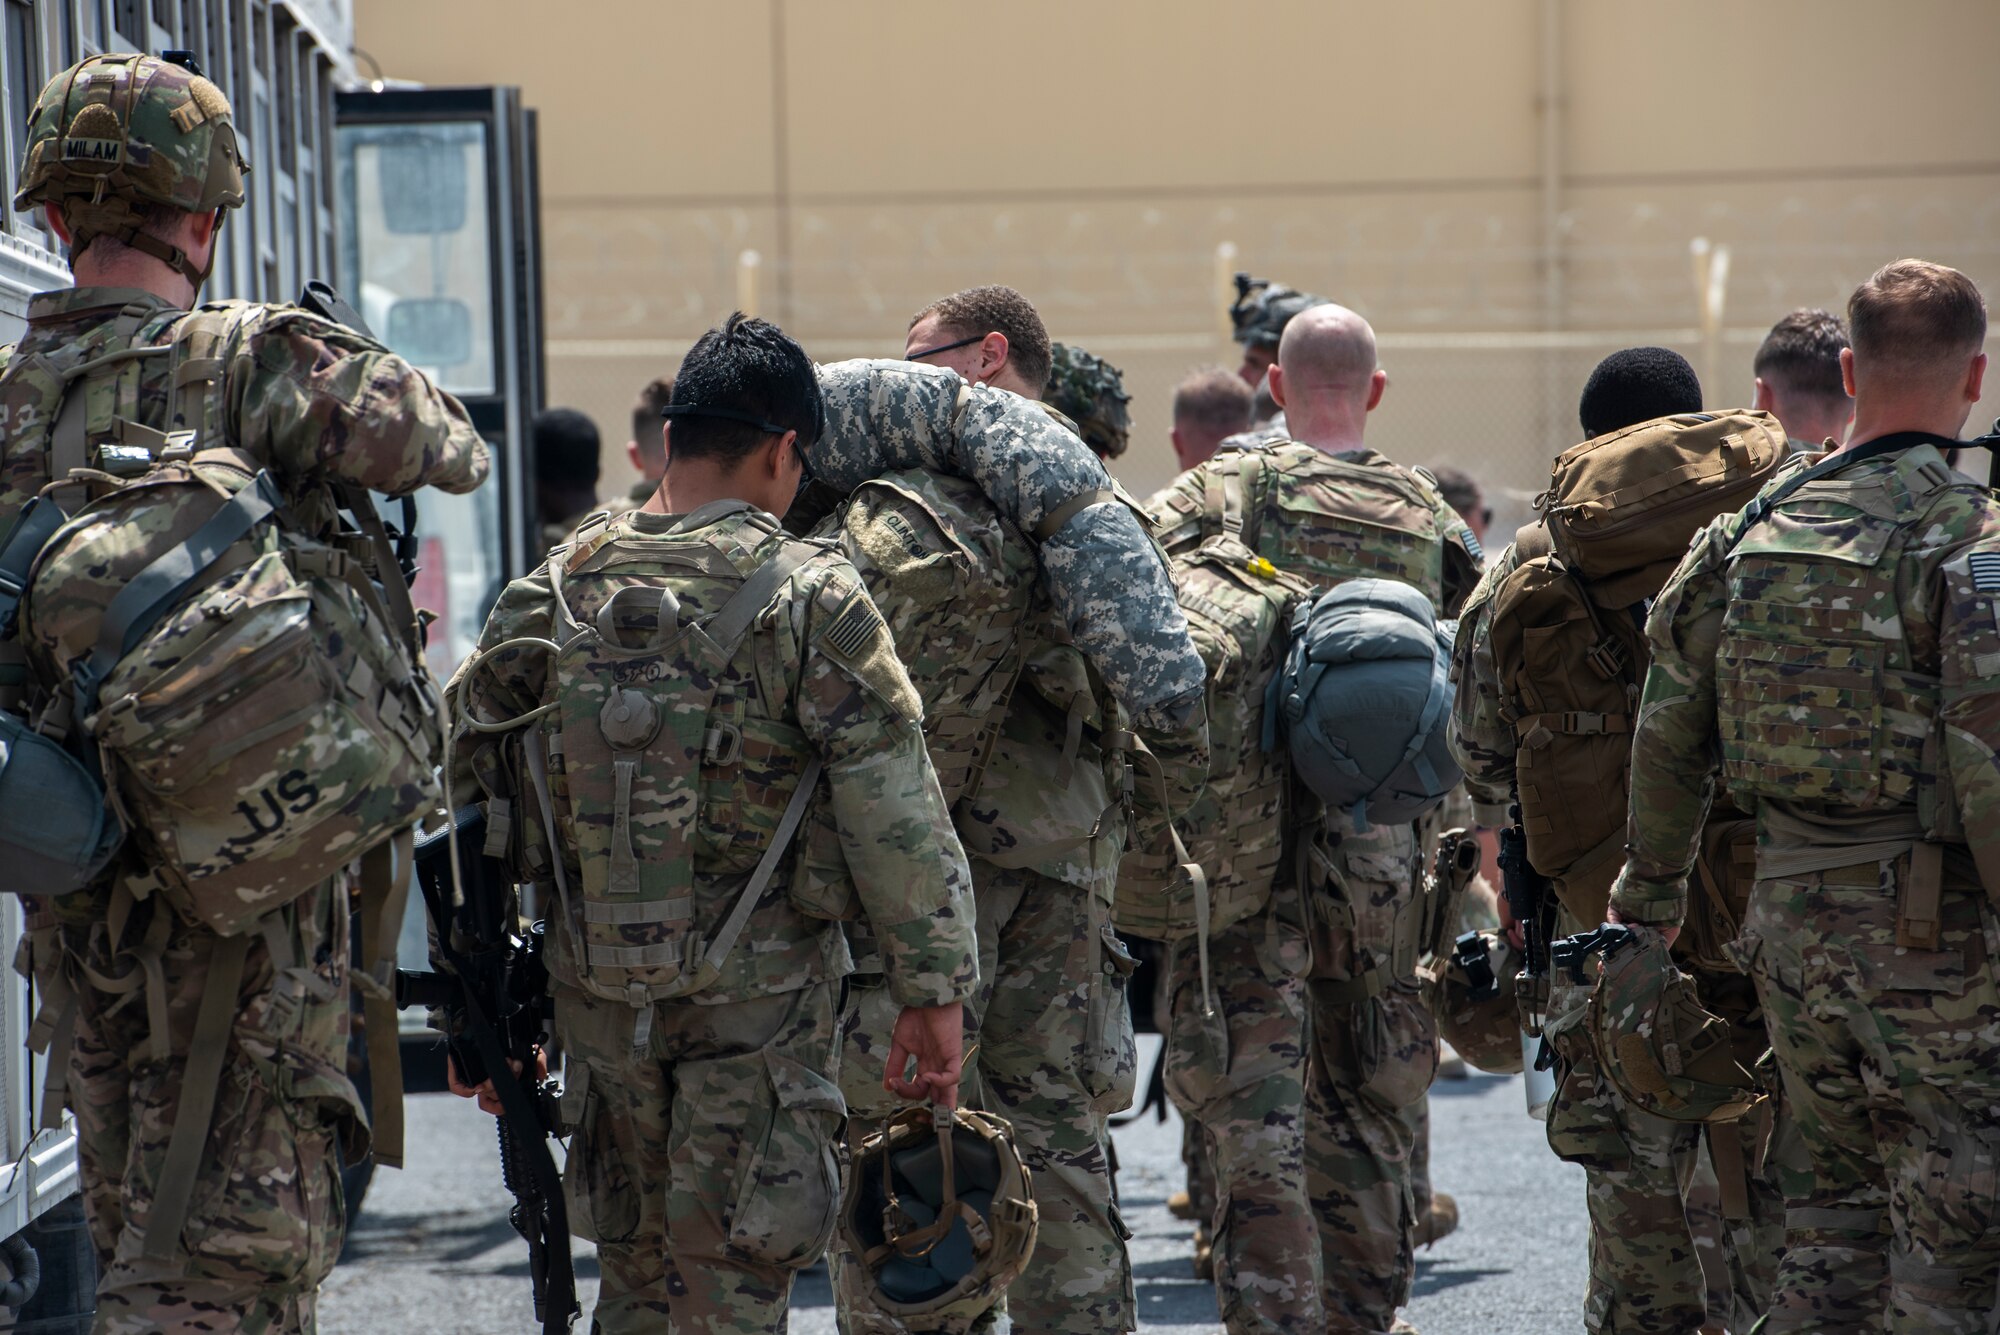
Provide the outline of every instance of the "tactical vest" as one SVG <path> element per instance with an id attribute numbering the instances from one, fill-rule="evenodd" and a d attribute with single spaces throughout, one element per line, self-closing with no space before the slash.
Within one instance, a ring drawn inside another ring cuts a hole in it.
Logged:
<path id="1" fill-rule="evenodd" d="M 922 702 L 927 752 L 948 806 L 975 797 L 1026 658 L 1025 624 L 1039 600 L 1034 550 L 970 480 L 926 470 L 890 473 L 863 483 L 814 530 L 818 536 L 838 538 L 890 629 L 896 649 Z M 815 806 L 792 902 L 811 916 L 856 921 L 859 910 L 830 811 Z M 863 952 L 871 933 L 858 922 L 851 934 Z"/>
<path id="2" fill-rule="evenodd" d="M 1929 509 L 1955 487 L 1962 487 L 1933 447 L 1920 446 L 1895 455 L 1890 468 L 1862 477 L 1831 476 L 1806 483 L 1738 538 L 1727 559 L 1729 597 L 1716 658 L 1717 711 L 1724 783 L 1741 805 L 1766 797 L 1813 806 L 1879 810 L 1916 803 L 1930 833 L 1952 819 L 1954 803 L 1938 799 L 1940 686 L 1934 640 L 1900 618 L 1898 575 L 1904 557 L 1924 539 Z"/>
<path id="3" fill-rule="evenodd" d="M 786 617 L 758 623 L 791 576 L 829 548 L 783 535 L 776 521 L 737 502 L 718 502 L 683 518 L 676 532 L 698 530 L 735 511 L 749 511 L 748 522 L 716 531 L 700 544 L 630 530 L 601 515 L 550 556 L 559 645 L 541 703 L 551 711 L 525 740 L 527 768 L 553 822 L 553 841 L 565 851 L 553 867 L 580 984 L 599 996 L 645 1008 L 654 1000 L 693 995 L 712 985 L 766 888 L 777 878 L 819 781 L 821 760 L 797 722 L 792 693 L 803 652 Z M 844 581 L 825 581 L 819 595 L 837 613 L 854 590 Z M 647 1010 L 643 1009 L 635 1048 L 644 1046 Z"/>

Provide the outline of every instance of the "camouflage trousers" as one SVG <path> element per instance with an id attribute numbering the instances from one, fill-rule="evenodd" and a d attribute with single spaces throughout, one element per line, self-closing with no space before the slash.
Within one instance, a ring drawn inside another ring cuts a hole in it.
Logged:
<path id="1" fill-rule="evenodd" d="M 1213 1172 L 1212 1251 L 1221 1316 L 1232 1335 L 1248 1332 L 1324 1332 L 1320 1245 L 1305 1180 L 1304 1082 L 1306 1067 L 1306 940 L 1301 929 L 1272 908 L 1212 936 L 1209 951 L 1214 1013 L 1205 1015 L 1199 953 L 1192 941 L 1176 945 L 1167 964 L 1171 990 L 1166 1088 L 1180 1112 L 1202 1128 L 1204 1155 Z"/>
<path id="2" fill-rule="evenodd" d="M 572 1135 L 563 1183 L 573 1233 L 596 1242 L 602 1279 L 592 1329 L 605 1335 L 636 1331 L 738 1335 L 783 1331 L 795 1273 L 820 1257 L 834 1228 L 839 1188 L 838 1155 L 844 1105 L 831 1078 L 836 1048 L 835 984 L 821 982 L 793 992 L 719 1004 L 655 1003 L 647 1051 L 634 1054 L 635 1009 L 564 986 L 557 987 L 555 1029 L 567 1055 L 563 1118 Z"/>
<path id="3" fill-rule="evenodd" d="M 1136 1082 L 1136 1055 L 1127 990 L 1135 963 L 1109 927 L 1109 907 L 1088 892 L 1033 871 L 1003 869 L 973 858 L 981 978 L 977 995 L 967 1008 L 967 1043 L 979 1045 L 962 1087 L 962 1101 L 1003 1117 L 1012 1125 L 1018 1154 L 1030 1170 L 1039 1214 L 1039 1237 L 1026 1271 L 1006 1292 L 1007 1309 L 1016 1332 L 1099 1335 L 1136 1329 L 1136 1309 L 1125 1229 L 1117 1210 L 1109 1162 L 1109 1115 L 1130 1105 Z M 897 1105 L 880 1087 L 893 1004 L 863 986 L 849 1003 L 841 1082 L 857 1101 L 850 1137 L 855 1144 Z"/>
<path id="4" fill-rule="evenodd" d="M 148 1332 L 312 1332 L 318 1287 L 333 1266 L 345 1237 L 340 1158 L 366 1152 L 366 1118 L 345 1069 L 349 947 L 346 889 L 328 885 L 302 896 L 268 918 L 263 933 L 249 940 L 214 1107 L 178 1244 L 168 1260 L 145 1255 L 146 1236 L 177 1116 L 186 1096 L 182 1081 L 221 938 L 179 919 L 159 897 L 138 906 L 115 944 L 104 920 L 61 929 L 77 1005 L 67 1099 L 76 1116 L 86 1212 L 100 1267 L 96 1335 L 141 1335 Z"/>
<path id="5" fill-rule="evenodd" d="M 1786 1252 L 1767 1329 L 1772 1332 L 1985 1332 L 1993 1329 L 2000 1260 L 2000 1063 L 1994 1062 L 2000 925 L 1969 867 L 1948 865 L 1937 950 L 1897 946 L 1898 901 L 1908 876 L 1906 859 L 1757 882 L 1736 953 L 1757 984 L 1787 1102 L 1810 1165 L 1809 1187 L 1788 1203 Z"/>
<path id="6" fill-rule="evenodd" d="M 1783 1244 L 1784 1203 L 1769 1169 L 1745 1171 L 1745 1218 L 1729 1219 L 1704 1209 L 1696 1183 L 1704 1128 L 1654 1116 L 1631 1106 L 1605 1078 L 1581 1022 L 1590 989 L 1559 977 L 1550 991 L 1551 1041 L 1559 1055 L 1558 1086 L 1548 1114 L 1547 1137 L 1557 1157 L 1585 1168 L 1591 1231 L 1585 1325 L 1592 1335 L 1692 1335 L 1707 1323 L 1746 1331 L 1766 1309 Z M 1745 1030 L 1738 1051 L 1748 1065 L 1762 1046 L 1760 1022 L 1742 977 L 1701 974 L 1703 1004 L 1734 1019 Z M 1697 1247 L 1713 1241 L 1728 1301 L 1713 1309 Z M 1748 1120 L 1733 1132 L 1747 1164 L 1759 1135 Z"/>
<path id="7" fill-rule="evenodd" d="M 1306 1185 L 1319 1229 L 1327 1329 L 1331 1332 L 1385 1333 L 1409 1298 L 1414 1275 L 1415 1202 L 1411 1175 L 1420 1105 L 1438 1068 L 1438 1034 L 1413 971 L 1396 977 L 1394 944 L 1418 893 L 1418 845 L 1408 826 L 1343 834 L 1322 865 L 1326 879 L 1306 897 L 1312 960 L 1307 987 L 1311 1039 L 1306 1090 Z"/>

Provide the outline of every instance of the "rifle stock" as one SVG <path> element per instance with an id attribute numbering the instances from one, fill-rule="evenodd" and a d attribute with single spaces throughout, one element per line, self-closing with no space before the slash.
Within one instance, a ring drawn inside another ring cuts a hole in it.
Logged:
<path id="1" fill-rule="evenodd" d="M 1524 1031 L 1531 1037 L 1540 1036 L 1548 1000 L 1550 968 L 1550 944 L 1555 924 L 1557 901 L 1551 882 L 1534 869 L 1529 857 L 1518 802 L 1509 810 L 1512 824 L 1499 830 L 1499 862 L 1508 909 L 1524 931 L 1524 968 L 1516 983 L 1520 1000 Z"/>

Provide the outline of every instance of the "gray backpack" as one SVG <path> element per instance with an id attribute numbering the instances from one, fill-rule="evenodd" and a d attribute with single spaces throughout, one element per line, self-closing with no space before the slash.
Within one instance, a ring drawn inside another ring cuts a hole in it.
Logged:
<path id="1" fill-rule="evenodd" d="M 1291 648 L 1282 671 L 1273 678 L 1265 712 L 1265 749 L 1277 745 L 1276 727 L 1283 718 L 1295 773 L 1330 809 L 1350 815 L 1356 831 L 1414 821 L 1438 805 L 1463 777 L 1446 744 L 1452 692 L 1448 671 L 1456 623 L 1437 623 L 1429 600 L 1417 589 L 1394 580 L 1356 579 L 1342 583 L 1294 613 Z"/>

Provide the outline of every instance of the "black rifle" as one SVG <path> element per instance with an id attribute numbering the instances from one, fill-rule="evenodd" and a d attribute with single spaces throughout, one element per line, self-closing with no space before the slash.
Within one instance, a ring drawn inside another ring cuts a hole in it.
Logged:
<path id="1" fill-rule="evenodd" d="M 1551 881 L 1535 870 L 1529 859 L 1518 802 L 1510 810 L 1511 824 L 1498 830 L 1499 860 L 1504 892 L 1511 914 L 1523 929 L 1525 967 L 1517 983 L 1525 1029 L 1531 1036 L 1539 1035 L 1545 1011 L 1551 960 L 1549 950 L 1558 904 Z M 1549 1056 L 1546 1042 L 1536 1064 L 1538 1070 Z"/>
<path id="2" fill-rule="evenodd" d="M 475 805 L 454 813 L 453 831 L 424 835 L 415 848 L 418 881 L 435 931 L 436 973 L 398 972 L 397 1003 L 440 1008 L 451 1019 L 448 1057 L 464 1085 L 476 1087 L 490 1078 L 504 1110 L 497 1119 L 502 1180 L 516 1200 L 509 1221 L 528 1243 L 535 1311 L 544 1335 L 567 1335 L 580 1312 L 570 1254 L 570 1234 L 561 1182 L 547 1141 L 560 1133 L 557 1081 L 535 1082 L 533 1074 L 552 1019 L 541 922 L 517 931 L 512 880 L 504 863 L 483 855 L 486 828 L 483 811 Z M 454 895 L 448 838 L 456 838 L 464 879 L 462 899 Z"/>
<path id="3" fill-rule="evenodd" d="M 1607 959 L 1633 942 L 1634 934 L 1630 927 L 1607 923 L 1598 928 L 1552 942 L 1551 955 L 1554 966 L 1566 970 L 1575 984 L 1586 986 L 1590 981 L 1583 968 L 1584 963 L 1593 953 L 1602 953 Z"/>

